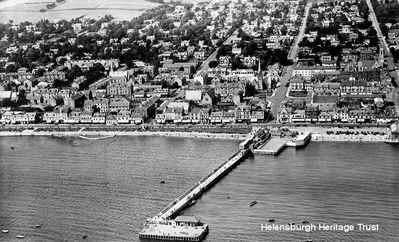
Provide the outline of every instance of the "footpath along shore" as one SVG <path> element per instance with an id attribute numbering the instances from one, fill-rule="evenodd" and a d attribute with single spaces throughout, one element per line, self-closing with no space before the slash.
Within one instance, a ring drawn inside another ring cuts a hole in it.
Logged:
<path id="1" fill-rule="evenodd" d="M 312 132 L 312 137 L 311 141 L 320 142 L 384 142 L 388 138 L 387 133 L 387 127 L 366 127 L 350 129 L 348 128 L 324 127 L 296 127 L 291 130 L 296 130 L 301 133 L 302 132 Z"/>

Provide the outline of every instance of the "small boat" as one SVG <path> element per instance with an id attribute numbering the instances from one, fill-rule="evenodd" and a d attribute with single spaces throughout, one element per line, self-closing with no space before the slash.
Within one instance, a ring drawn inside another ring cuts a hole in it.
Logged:
<path id="1" fill-rule="evenodd" d="M 257 204 L 257 201 L 254 201 L 250 203 L 250 207 L 251 207 Z"/>
<path id="2" fill-rule="evenodd" d="M 197 201 L 196 200 L 192 200 L 189 205 L 191 206 L 195 204 Z"/>
<path id="3" fill-rule="evenodd" d="M 271 223 L 276 221 L 274 220 L 276 219 L 269 219 L 269 223 L 270 221 Z"/>
<path id="4" fill-rule="evenodd" d="M 17 235 L 18 240 L 19 239 L 23 239 L 25 237 L 22 235 Z"/>
<path id="5" fill-rule="evenodd" d="M 2 233 L 8 233 L 10 231 L 8 230 L 4 230 L 6 229 L 2 230 Z"/>
<path id="6" fill-rule="evenodd" d="M 35 225 L 35 228 L 40 228 L 41 226 L 42 225 L 39 224 Z"/>
<path id="7" fill-rule="evenodd" d="M 15 149 L 15 147 L 11 147 L 11 149 Z"/>
<path id="8" fill-rule="evenodd" d="M 160 181 L 161 184 L 165 184 L 165 181 Z"/>

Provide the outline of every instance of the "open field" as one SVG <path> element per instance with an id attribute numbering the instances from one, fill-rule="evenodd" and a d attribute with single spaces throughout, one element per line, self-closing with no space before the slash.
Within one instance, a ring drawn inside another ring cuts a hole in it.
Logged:
<path id="1" fill-rule="evenodd" d="M 84 1 L 74 0 L 67 0 L 66 2 L 58 4 L 54 9 L 48 10 L 45 12 L 40 12 L 41 9 L 45 9 L 49 1 L 45 0 L 7 0 L 0 3 L 0 22 L 5 23 L 12 19 L 16 23 L 27 21 L 36 22 L 42 19 L 48 19 L 52 21 L 59 19 L 64 19 L 68 20 L 79 17 L 84 16 L 91 18 L 99 18 L 107 14 L 109 14 L 120 20 L 129 20 L 140 15 L 144 10 L 152 8 L 158 5 L 158 4 L 144 0 L 88 0 Z M 188 2 L 197 3 L 202 1 L 196 0 L 185 0 L 182 2 Z"/>

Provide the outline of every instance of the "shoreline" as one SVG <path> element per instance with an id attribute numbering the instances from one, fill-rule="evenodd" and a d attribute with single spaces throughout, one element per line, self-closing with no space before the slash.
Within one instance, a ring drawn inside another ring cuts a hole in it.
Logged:
<path id="1" fill-rule="evenodd" d="M 364 143 L 366 142 L 371 143 L 379 142 L 377 143 L 386 142 L 384 141 L 388 139 L 386 135 L 332 135 L 316 133 L 312 133 L 311 141 L 316 142 L 356 142 Z"/>
<path id="2" fill-rule="evenodd" d="M 195 132 L 189 132 L 155 131 L 79 131 L 40 131 L 36 132 L 31 130 L 25 130 L 20 132 L 16 131 L 0 131 L 0 137 L 30 136 L 39 136 L 62 137 L 79 137 L 79 135 L 91 135 L 123 137 L 130 136 L 154 136 L 171 137 L 194 138 L 220 139 L 237 140 L 244 140 L 248 138 L 249 134 L 242 134 L 234 133 L 230 134 L 226 133 Z"/>
<path id="3" fill-rule="evenodd" d="M 221 133 L 203 132 L 167 131 L 106 131 L 102 130 L 88 131 L 84 130 L 76 131 L 78 130 L 70 131 L 58 131 L 54 130 L 46 131 L 37 131 L 30 129 L 26 129 L 21 131 L 0 131 L 0 137 L 30 136 L 39 136 L 62 137 L 79 137 L 79 135 L 97 136 L 111 136 L 115 137 L 138 136 L 154 136 L 171 137 L 194 138 L 219 139 L 235 140 L 242 141 L 250 137 L 250 133 L 246 134 L 234 133 Z M 316 129 L 315 133 L 314 130 L 292 129 L 298 131 L 299 133 L 304 132 L 311 132 L 311 141 L 316 142 L 385 142 L 388 137 L 386 133 L 372 134 L 329 134 Z"/>

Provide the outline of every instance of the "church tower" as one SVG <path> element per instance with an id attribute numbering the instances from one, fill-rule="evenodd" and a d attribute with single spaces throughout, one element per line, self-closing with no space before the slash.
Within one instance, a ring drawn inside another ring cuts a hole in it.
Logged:
<path id="1" fill-rule="evenodd" d="M 260 58 L 258 58 L 258 66 L 257 79 L 256 77 L 257 81 L 257 84 L 256 89 L 259 90 L 263 90 L 264 88 L 263 82 L 263 78 L 261 69 L 261 65 Z"/>

